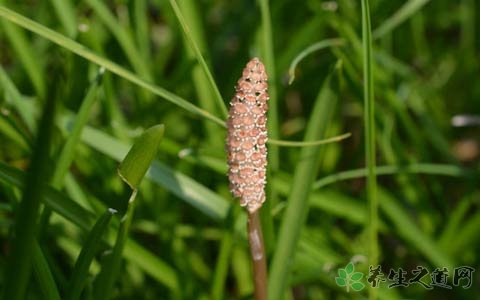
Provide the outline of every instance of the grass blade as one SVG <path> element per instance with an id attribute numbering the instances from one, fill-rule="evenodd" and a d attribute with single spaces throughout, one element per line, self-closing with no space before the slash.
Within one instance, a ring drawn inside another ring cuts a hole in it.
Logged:
<path id="1" fill-rule="evenodd" d="M 156 256 L 132 240 L 127 240 L 125 247 L 125 258 L 143 269 L 148 274 L 161 283 L 173 290 L 178 290 L 178 281 L 175 270 L 161 260 Z M 47 188 L 43 198 L 45 205 L 83 230 L 88 231 L 93 226 L 94 220 L 94 214 L 79 205 L 78 204 L 52 188 Z M 0 162 L 0 180 L 17 187 L 23 190 L 25 173 L 17 169 L 4 164 Z"/>
<path id="2" fill-rule="evenodd" d="M 91 84 L 77 114 L 72 128 L 68 136 L 68 138 L 61 152 L 57 161 L 55 170 L 52 179 L 52 186 L 58 189 L 63 185 L 63 180 L 73 160 L 75 152 L 75 147 L 77 146 L 80 139 L 82 130 L 87 123 L 92 108 L 97 98 L 97 92 L 103 76 L 104 71 L 102 68 Z"/>
<path id="3" fill-rule="evenodd" d="M 363 71 L 364 93 L 364 117 L 365 139 L 365 161 L 367 168 L 367 197 L 369 205 L 369 224 L 368 228 L 369 244 L 369 257 L 368 261 L 369 265 L 377 266 L 378 262 L 378 210 L 377 185 L 375 172 L 376 160 L 375 133 L 375 117 L 373 71 L 371 29 L 369 0 L 362 0 L 362 31 L 363 53 Z M 373 288 L 369 290 L 369 300 L 376 300 L 376 289 Z"/>
<path id="4" fill-rule="evenodd" d="M 410 173 L 428 174 L 450 176 L 456 177 L 461 176 L 469 176 L 468 172 L 460 167 L 454 165 L 442 164 L 420 163 L 416 164 L 412 164 L 404 166 L 395 166 L 391 165 L 385 166 L 377 166 L 375 169 L 376 176 L 387 175 L 391 175 L 403 172 Z M 349 170 L 329 175 L 317 181 L 313 185 L 313 189 L 315 190 L 340 181 L 365 177 L 368 175 L 368 169 L 363 168 L 361 169 Z"/>
<path id="5" fill-rule="evenodd" d="M 449 246 L 447 250 L 452 255 L 456 256 L 462 254 L 464 250 L 469 248 L 476 244 L 478 235 L 478 229 L 480 226 L 480 215 L 477 214 L 467 219 L 462 225 L 462 227 L 457 233 L 453 241 Z"/>
<path id="6" fill-rule="evenodd" d="M 51 271 L 49 267 L 48 263 L 44 255 L 40 246 L 36 240 L 33 247 L 33 268 L 36 279 L 45 299 L 60 300 L 60 295 Z"/>
<path id="7" fill-rule="evenodd" d="M 62 24 L 64 28 L 66 33 L 68 37 L 74 38 L 77 34 L 77 28 L 75 11 L 71 1 L 67 0 L 50 0 L 51 4 L 53 7 L 58 18 Z"/>
<path id="8" fill-rule="evenodd" d="M 204 58 L 201 53 L 200 49 L 196 42 L 192 31 L 187 24 L 187 22 L 183 16 L 179 6 L 175 0 L 169 0 L 175 14 L 180 24 L 185 35 L 187 41 L 189 45 L 193 51 L 196 58 L 198 62 L 203 70 L 214 93 L 218 108 L 222 113 L 222 117 L 226 118 L 228 113 L 227 109 L 219 90 Z"/>
<path id="9" fill-rule="evenodd" d="M 12 141 L 22 149 L 28 151 L 30 150 L 31 146 L 30 142 L 30 138 L 25 133 L 22 128 L 19 127 L 14 120 L 10 116 L 0 115 L 0 132 L 8 139 Z"/>
<path id="10" fill-rule="evenodd" d="M 379 188 L 380 195 L 382 200 L 381 207 L 384 212 L 393 223 L 397 230 L 396 233 L 409 243 L 415 246 L 424 256 L 429 258 L 433 265 L 445 266 L 451 269 L 455 265 L 453 259 L 444 253 L 432 239 L 426 234 L 421 231 L 410 218 L 406 212 L 397 204 L 395 199 L 390 196 L 385 190 Z"/>
<path id="11" fill-rule="evenodd" d="M 391 31 L 397 27 L 413 15 L 431 0 L 410 0 L 403 4 L 401 8 L 397 11 L 377 28 L 374 30 L 373 35 L 374 39 L 379 38 L 384 35 Z"/>
<path id="12" fill-rule="evenodd" d="M 76 147 L 79 141 L 81 133 L 88 120 L 92 108 L 97 98 L 97 91 L 104 73 L 103 67 L 99 72 L 97 76 L 90 85 L 87 94 L 83 100 L 78 113 L 66 142 L 61 151 L 55 166 L 51 182 L 52 186 L 57 189 L 61 189 L 63 186 L 64 179 L 69 169 L 74 157 Z M 40 236 L 43 234 L 49 221 L 51 213 L 51 210 L 47 208 L 42 213 L 40 221 Z"/>
<path id="13" fill-rule="evenodd" d="M 297 55 L 292 61 L 290 65 L 288 73 L 289 73 L 289 85 L 291 85 L 295 79 L 295 71 L 298 64 L 307 56 L 316 51 L 330 47 L 341 46 L 345 44 L 345 40 L 340 38 L 335 38 L 331 39 L 326 39 L 319 42 L 313 44 L 306 48 Z"/>
<path id="14" fill-rule="evenodd" d="M 275 140 L 271 140 L 269 139 L 268 143 L 280 146 L 287 147 L 308 147 L 322 145 L 330 143 L 338 142 L 348 138 L 351 136 L 351 133 L 346 133 L 341 135 L 329 138 L 316 141 L 299 142 L 293 141 Z"/>
<path id="15" fill-rule="evenodd" d="M 131 148 L 121 163 L 118 169 L 118 174 L 132 189 L 132 193 L 128 202 L 127 211 L 121 222 L 119 230 L 112 254 L 108 257 L 97 279 L 94 289 L 94 294 L 96 299 L 109 299 L 111 291 L 118 276 L 120 271 L 123 253 L 132 221 L 136 203 L 135 199 L 137 194 L 137 189 L 140 183 L 157 153 L 159 144 L 164 134 L 164 125 L 156 125 L 144 131 Z"/>
<path id="16" fill-rule="evenodd" d="M 84 230 L 88 231 L 94 221 L 94 216 L 92 212 L 86 210 L 75 202 L 65 197 L 64 195 L 52 188 L 47 188 L 43 198 L 44 204 Z M 4 164 L 0 162 L 0 180 L 1 180 L 20 189 L 24 189 L 25 185 L 24 180 L 26 176 L 25 172 Z"/>
<path id="17" fill-rule="evenodd" d="M 133 68 L 141 77 L 151 81 L 152 77 L 146 60 L 144 60 L 141 54 L 138 50 L 134 42 L 134 40 L 130 31 L 119 23 L 113 14 L 111 13 L 106 5 L 103 1 L 93 0 L 85 0 L 102 21 L 114 35 L 120 45 Z"/>
<path id="18" fill-rule="evenodd" d="M 36 59 L 37 55 L 30 46 L 26 36 L 22 29 L 9 23 L 2 19 L 1 24 L 6 35 L 12 46 L 15 50 L 18 55 L 19 59 L 26 71 L 38 95 L 42 98 L 45 94 L 45 81 L 44 74 L 41 67 L 39 63 L 40 60 Z"/>
<path id="19" fill-rule="evenodd" d="M 183 35 L 183 43 L 187 60 L 193 62 L 198 61 L 191 66 L 191 76 L 198 100 L 199 106 L 205 110 L 215 114 L 220 111 L 224 119 L 225 117 L 224 112 L 221 112 L 226 106 L 225 101 L 219 102 L 218 84 L 213 90 L 211 81 L 205 74 L 210 70 L 206 69 L 199 63 L 198 55 L 193 49 L 186 36 L 186 31 Z M 195 0 L 183 0 L 177 3 L 180 8 L 184 20 L 189 29 L 188 31 L 198 47 L 200 51 L 204 55 L 208 65 L 211 70 L 211 60 L 208 55 L 210 47 L 208 43 L 203 20 L 204 5 Z M 204 125 L 209 140 L 209 144 L 213 147 L 222 147 L 225 141 L 223 135 L 219 131 L 217 126 L 205 120 Z M 178 17 L 174 17 L 174 13 L 171 22 L 178 28 Z"/>
<path id="20" fill-rule="evenodd" d="M 159 161 L 154 161 L 146 177 L 169 191 L 214 219 L 221 220 L 225 218 L 230 205 L 225 199 L 220 196 L 191 178 L 171 169 Z M 118 161 L 124 158 L 129 148 L 128 145 L 102 132 L 86 126 L 82 138 L 82 140 L 92 148 Z"/>
<path id="21" fill-rule="evenodd" d="M 212 300 L 221 300 L 225 298 L 224 293 L 227 278 L 228 274 L 229 263 L 231 260 L 234 244 L 235 225 L 238 214 L 241 208 L 237 205 L 230 207 L 229 214 L 226 219 L 224 228 L 223 236 L 220 242 L 220 248 L 219 253 L 216 261 L 214 275 L 212 281 L 212 288 L 211 290 Z"/>
<path id="22" fill-rule="evenodd" d="M 140 183 L 151 164 L 157 153 L 159 144 L 164 135 L 164 125 L 156 125 L 146 130 L 138 139 L 134 144 L 121 163 L 118 169 L 119 176 L 133 189 L 137 189 Z"/>
<path id="23" fill-rule="evenodd" d="M 22 199 L 17 208 L 15 219 L 14 234 L 12 241 L 11 253 L 9 255 L 7 270 L 7 276 L 3 293 L 3 299 L 24 299 L 30 274 L 38 215 L 40 207 L 41 200 L 47 184 L 46 181 L 49 171 L 49 151 L 55 114 L 55 97 L 52 96 L 47 99 L 39 125 L 33 154 L 31 159 L 31 163 L 25 181 L 25 188 L 23 191 Z"/>
<path id="24" fill-rule="evenodd" d="M 50 29 L 19 14 L 3 6 L 0 6 L 0 17 L 4 18 L 51 41 L 56 44 L 90 61 L 135 84 L 175 104 L 192 113 L 210 120 L 221 126 L 226 128 L 225 122 L 217 117 L 208 112 L 197 107 L 186 100 L 167 90 L 158 86 L 152 84 L 138 76 L 115 63 L 96 54 L 82 45 Z"/>
<path id="25" fill-rule="evenodd" d="M 151 61 L 150 46 L 150 42 L 149 19 L 144 16 L 148 13 L 148 9 L 147 0 L 140 0 L 134 2 L 133 7 L 134 14 L 135 28 L 135 35 L 136 41 L 138 45 L 139 51 L 144 59 L 147 61 Z"/>
<path id="26" fill-rule="evenodd" d="M 127 240 L 125 245 L 124 254 L 125 259 L 135 264 L 140 267 L 148 274 L 161 283 L 173 291 L 173 294 L 178 293 L 179 289 L 179 280 L 177 276 L 176 270 L 166 263 L 161 260 L 157 255 L 150 251 L 149 251 L 137 243 L 132 240 Z"/>
<path id="27" fill-rule="evenodd" d="M 128 234 L 133 217 L 136 202 L 135 199 L 137 192 L 135 188 L 130 198 L 126 214 L 122 219 L 115 244 L 112 253 L 107 257 L 100 273 L 98 276 L 94 286 L 94 299 L 110 299 L 110 295 L 121 268 L 122 264 L 123 251 L 128 238 Z"/>
<path id="28" fill-rule="evenodd" d="M 34 107 L 31 105 L 27 105 L 25 100 L 20 93 L 15 85 L 9 77 L 1 65 L 0 68 L 0 83 L 3 87 L 7 95 L 6 100 L 11 103 L 15 107 L 25 123 L 28 129 L 33 133 L 36 127 L 34 115 Z"/>
<path id="29" fill-rule="evenodd" d="M 111 218 L 117 211 L 113 209 L 107 209 L 105 213 L 100 217 L 90 232 L 82 249 L 77 259 L 72 273 L 72 277 L 70 282 L 66 299 L 74 300 L 80 298 L 83 289 L 88 277 L 88 273 L 90 265 L 93 260 L 98 249 L 103 236 L 108 227 Z"/>
<path id="30" fill-rule="evenodd" d="M 280 136 L 279 131 L 278 104 L 277 83 L 275 65 L 273 39 L 273 37 L 270 10 L 268 0 L 258 0 L 260 8 L 262 21 L 262 36 L 263 58 L 269 79 L 268 81 L 269 85 L 268 92 L 270 97 L 269 101 L 268 122 L 268 126 L 269 138 L 274 139 L 279 139 Z M 280 157 L 279 159 L 279 151 L 278 146 L 274 145 L 269 147 L 268 164 L 273 171 L 279 170 Z"/>
<path id="31" fill-rule="evenodd" d="M 275 300 L 282 299 L 287 286 L 287 279 L 290 269 L 290 261 L 296 248 L 302 227 L 304 223 L 308 209 L 308 199 L 313 181 L 315 177 L 318 166 L 320 147 L 303 147 L 300 156 L 302 159 L 298 162 L 295 172 L 286 210 L 283 216 L 275 252 L 273 258 L 269 272 L 270 276 L 268 289 L 269 299 Z M 325 81 L 316 100 L 305 136 L 305 141 L 309 141 L 322 138 L 329 123 L 337 97 L 331 88 L 331 75 L 329 75 Z"/>

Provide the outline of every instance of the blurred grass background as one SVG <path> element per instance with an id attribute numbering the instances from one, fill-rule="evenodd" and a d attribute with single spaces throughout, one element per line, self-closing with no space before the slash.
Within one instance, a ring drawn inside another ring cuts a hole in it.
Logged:
<path id="1" fill-rule="evenodd" d="M 36 231 L 36 241 L 28 247 L 34 268 L 25 291 L 27 299 L 68 299 L 74 278 L 85 285 L 80 299 L 94 299 L 96 280 L 110 253 L 132 190 L 119 179 L 116 169 L 131 145 L 146 128 L 159 123 L 165 124 L 165 134 L 157 157 L 139 189 L 135 214 L 123 254 L 125 259 L 111 295 L 115 299 L 251 299 L 253 290 L 248 248 L 245 233 L 245 216 L 228 191 L 223 123 L 225 109 L 244 64 L 255 55 L 265 62 L 270 78 L 269 134 L 276 139 L 312 141 L 351 131 L 352 136 L 343 142 L 315 147 L 289 147 L 269 146 L 268 200 L 261 212 L 271 272 L 270 294 L 289 299 L 364 299 L 368 292 L 349 293 L 334 284 L 338 269 L 353 259 L 357 270 L 368 273 L 369 219 L 366 188 L 361 1 L 352 0 L 324 1 L 223 1 L 165 0 L 107 1 L 96 0 L 0 1 L 0 228 L 1 232 L 0 279 L 4 291 L 12 269 L 8 254 L 13 250 L 10 237 L 21 228 Z M 370 0 L 373 46 L 373 74 L 376 110 L 374 116 L 379 210 L 379 259 L 383 270 L 448 267 L 467 265 L 476 268 L 480 266 L 478 229 L 480 225 L 478 178 L 479 138 L 478 118 L 475 126 L 452 126 L 452 118 L 458 115 L 480 115 L 480 87 L 477 83 L 480 29 L 476 17 L 479 5 L 476 1 Z M 429 291 L 417 285 L 402 289 L 379 289 L 379 299 L 477 299 L 480 295 L 480 278 L 475 272 L 472 288 L 434 289 Z M 103 234 L 88 274 L 78 279 L 75 264 L 82 248 L 91 247 L 87 240 Z M 28 210 L 39 218 L 14 223 L 21 210 L 20 199 L 36 200 L 41 195 L 42 205 Z M 290 86 L 289 66 L 300 53 L 312 48 L 294 70 L 295 79 Z M 55 113 L 55 126 L 49 139 L 46 121 L 39 123 L 41 116 Z M 106 208 L 120 211 L 111 217 Z"/>

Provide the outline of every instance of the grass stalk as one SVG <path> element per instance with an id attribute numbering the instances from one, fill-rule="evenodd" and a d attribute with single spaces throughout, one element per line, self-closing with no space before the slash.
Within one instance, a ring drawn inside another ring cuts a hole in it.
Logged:
<path id="1" fill-rule="evenodd" d="M 295 71 L 298 64 L 306 57 L 312 53 L 325 48 L 342 46 L 346 44 L 345 40 L 341 38 L 333 38 L 331 39 L 326 39 L 313 44 L 309 46 L 300 52 L 292 61 L 289 67 L 289 85 L 291 85 L 295 79 Z"/>
<path id="2" fill-rule="evenodd" d="M 25 182 L 26 189 L 23 192 L 22 199 L 17 208 L 16 212 L 13 238 L 6 271 L 7 276 L 4 284 L 3 299 L 13 300 L 20 299 L 24 299 L 29 280 L 32 259 L 34 255 L 35 236 L 37 229 L 37 223 L 41 200 L 47 184 L 47 180 L 49 173 L 49 151 L 53 128 L 55 113 L 55 96 L 50 96 L 47 99 L 39 125 L 33 154 Z"/>
<path id="3" fill-rule="evenodd" d="M 35 240 L 33 251 L 33 271 L 36 279 L 41 290 L 43 294 L 44 299 L 55 300 L 60 300 L 61 298 L 51 270 L 47 260 L 38 242 Z"/>
<path id="4" fill-rule="evenodd" d="M 223 118 L 226 118 L 228 113 L 225 103 L 216 84 L 212 74 L 208 66 L 206 61 L 203 56 L 200 49 L 195 40 L 195 38 L 186 21 L 180 9 L 180 8 L 175 0 L 169 0 L 173 10 L 182 28 L 186 38 L 187 42 L 191 48 L 197 60 L 204 72 L 208 80 L 211 89 L 214 93 L 215 98 L 219 109 L 222 113 Z"/>
<path id="5" fill-rule="evenodd" d="M 73 3 L 71 1 L 59 0 L 50 0 L 52 6 L 54 10 L 57 17 L 62 24 L 67 35 L 71 38 L 75 38 L 78 32 L 77 27 L 77 20 Z"/>
<path id="6" fill-rule="evenodd" d="M 424 6 L 430 2 L 430 0 L 410 0 L 405 2 L 401 8 L 395 12 L 392 16 L 382 23 L 383 24 L 374 30 L 373 34 L 374 38 L 379 38 L 383 36 L 393 30 L 405 21 L 407 20 Z"/>
<path id="7" fill-rule="evenodd" d="M 2 30 L 16 52 L 18 56 L 19 61 L 23 66 L 30 79 L 31 83 L 35 89 L 36 92 L 42 99 L 45 94 L 45 82 L 44 73 L 40 64 L 40 61 L 34 58 L 37 56 L 33 49 L 29 46 L 30 42 L 22 29 L 3 20 L 0 23 L 2 27 Z M 0 1 L 0 4 L 4 1 Z"/>
<path id="8" fill-rule="evenodd" d="M 120 23 L 110 11 L 107 6 L 103 1 L 93 0 L 86 0 L 89 6 L 93 9 L 100 19 L 112 33 L 117 40 L 134 70 L 143 78 L 151 82 L 152 77 L 149 65 L 144 59 L 136 45 L 131 31 Z"/>
<path id="9" fill-rule="evenodd" d="M 372 43 L 370 13 L 369 4 L 369 0 L 362 0 L 362 30 L 363 52 L 364 103 L 364 117 L 365 139 L 365 155 L 367 171 L 367 195 L 369 206 L 369 224 L 368 228 L 369 246 L 369 265 L 377 266 L 379 260 L 378 239 L 378 211 L 377 184 L 375 171 L 376 161 L 375 132 L 375 117 L 374 94 L 373 72 Z M 377 289 L 371 288 L 369 291 L 369 300 L 375 300 L 377 297 Z"/>
<path id="10" fill-rule="evenodd" d="M 338 142 L 348 138 L 351 136 L 351 133 L 346 133 L 344 134 L 325 139 L 318 140 L 314 141 L 295 141 L 273 140 L 269 140 L 268 143 L 271 144 L 286 147 L 308 147 L 322 145 L 330 143 Z"/>
<path id="11" fill-rule="evenodd" d="M 248 221 L 247 225 L 248 235 L 253 268 L 254 288 L 254 300 L 267 300 L 267 274 L 266 259 L 265 250 L 262 232 L 261 224 L 258 210 L 252 213 L 248 213 Z"/>
<path id="12" fill-rule="evenodd" d="M 278 236 L 276 248 L 269 271 L 270 275 L 268 286 L 269 299 L 274 300 L 283 299 L 287 286 L 287 279 L 291 267 L 291 263 L 308 211 L 308 198 L 310 194 L 311 186 L 317 173 L 319 161 L 321 156 L 320 147 L 303 147 L 300 155 L 301 159 L 297 164 L 292 184 L 292 188 L 288 198 L 287 205 L 282 221 Z M 316 100 L 305 135 L 304 141 L 310 141 L 322 138 L 329 124 L 337 99 L 337 94 L 333 91 L 331 86 L 332 80 L 332 75 L 329 75 L 322 86 Z"/>
<path id="13" fill-rule="evenodd" d="M 279 127 L 278 108 L 277 85 L 274 54 L 274 46 L 271 19 L 270 10 L 268 0 L 259 0 L 262 22 L 262 33 L 263 59 L 269 78 L 269 95 L 268 126 L 269 138 L 274 139 L 279 139 Z M 269 152 L 268 159 L 270 168 L 275 171 L 279 169 L 280 158 L 279 155 L 279 148 L 275 145 L 269 146 Z"/>
<path id="14" fill-rule="evenodd" d="M 230 208 L 229 213 L 225 221 L 225 227 L 224 231 L 223 236 L 220 242 L 220 248 L 217 260 L 215 265 L 215 269 L 213 278 L 211 294 L 213 300 L 221 300 L 225 298 L 224 293 L 226 285 L 226 281 L 228 274 L 229 263 L 230 263 L 233 251 L 234 243 L 235 227 L 236 221 L 240 211 L 240 206 L 236 205 L 232 205 Z"/>
<path id="15" fill-rule="evenodd" d="M 91 112 L 91 110 L 97 99 L 97 92 L 102 80 L 104 72 L 103 68 L 99 70 L 99 71 L 96 77 L 91 84 L 81 105 L 71 131 L 68 136 L 68 138 L 58 158 L 56 168 L 52 177 L 52 186 L 58 189 L 62 188 L 64 178 L 74 158 L 75 152 L 75 148 L 79 141 L 81 136 L 82 130 L 87 123 Z"/>
<path id="16" fill-rule="evenodd" d="M 51 41 L 56 44 L 90 61 L 135 84 L 166 100 L 171 102 L 194 114 L 201 116 L 212 121 L 221 126 L 226 128 L 226 124 L 223 120 L 196 106 L 186 100 L 167 90 L 151 83 L 113 62 L 96 54 L 84 46 L 48 28 L 9 9 L 0 5 L 0 17 L 4 18 Z"/>
<path id="17" fill-rule="evenodd" d="M 79 299 L 88 277 L 89 268 L 102 241 L 103 235 L 107 229 L 111 218 L 117 211 L 109 208 L 98 220 L 90 232 L 88 237 L 77 259 L 72 273 L 72 277 L 70 281 L 66 299 L 73 300 Z"/>
<path id="18" fill-rule="evenodd" d="M 85 97 L 83 100 L 72 129 L 65 144 L 60 153 L 51 179 L 51 185 L 55 188 L 59 190 L 63 187 L 64 179 L 73 161 L 75 153 L 75 149 L 80 139 L 81 133 L 87 122 L 92 108 L 97 98 L 97 92 L 105 70 L 102 67 L 99 71 L 96 77 L 90 85 Z M 42 213 L 40 220 L 40 228 L 39 237 L 43 234 L 48 224 L 52 212 L 49 208 L 45 208 Z"/>
<path id="19" fill-rule="evenodd" d="M 467 176 L 470 174 L 465 170 L 455 165 L 443 164 L 420 163 L 416 164 L 412 164 L 404 166 L 389 165 L 381 166 L 376 166 L 375 171 L 376 176 L 397 174 L 402 172 L 409 173 L 426 174 L 450 176 L 454 177 L 463 176 Z M 314 183 L 312 188 L 315 190 L 340 181 L 361 178 L 368 175 L 368 168 L 362 168 L 360 169 L 356 169 L 340 172 L 323 177 Z"/>
<path id="20" fill-rule="evenodd" d="M 94 299 L 110 299 L 113 288 L 121 269 L 123 253 L 134 214 L 136 203 L 135 199 L 138 191 L 134 188 L 128 202 L 127 212 L 121 221 L 121 223 L 113 250 L 103 266 L 94 287 Z"/>
<path id="21" fill-rule="evenodd" d="M 137 265 L 158 282 L 175 291 L 179 290 L 177 274 L 174 269 L 151 252 L 129 238 L 126 242 L 124 251 L 125 259 L 133 264 Z M 52 188 L 48 188 L 43 197 L 43 203 L 64 218 L 84 231 L 90 231 L 94 223 L 94 215 L 90 212 L 69 198 L 58 192 Z M 24 178 L 26 174 L 22 171 L 4 164 L 0 162 L 0 180 L 22 190 L 25 186 Z"/>

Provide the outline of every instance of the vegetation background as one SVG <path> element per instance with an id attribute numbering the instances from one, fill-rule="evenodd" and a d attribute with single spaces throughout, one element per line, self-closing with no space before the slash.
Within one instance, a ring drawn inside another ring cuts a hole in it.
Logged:
<path id="1" fill-rule="evenodd" d="M 269 144 L 268 201 L 262 209 L 262 220 L 270 267 L 269 291 L 272 299 L 365 299 L 368 288 L 356 293 L 335 285 L 337 270 L 353 260 L 356 270 L 367 274 L 371 221 L 366 193 L 365 134 L 370 129 L 364 122 L 364 90 L 361 0 L 289 1 L 102 0 L 0 1 L 0 263 L 2 290 L 19 291 L 29 299 L 97 299 L 106 277 L 113 279 L 110 296 L 115 299 L 251 299 L 253 290 L 244 213 L 229 193 L 226 172 L 224 112 L 245 63 L 255 55 L 265 62 L 270 78 L 269 136 L 276 140 L 314 141 L 350 132 L 352 137 L 332 145 L 288 147 Z M 372 74 L 376 108 L 370 120 L 375 127 L 377 190 L 379 209 L 379 261 L 384 271 L 401 268 L 410 272 L 419 264 L 429 269 L 449 267 L 451 284 L 454 266 L 480 267 L 479 165 L 480 87 L 479 83 L 479 3 L 474 0 L 371 0 L 370 7 L 373 45 Z M 117 175 L 117 165 L 145 129 L 161 123 L 166 127 L 155 162 L 139 188 L 136 209 L 123 250 L 123 261 L 111 259 L 116 236 L 122 236 L 121 216 L 125 214 L 131 190 Z M 475 271 L 471 288 L 426 289 L 419 285 L 389 289 L 385 283 L 378 289 L 379 299 L 479 299 L 480 276 Z M 19 236 L 37 235 L 36 242 L 12 255 L 28 270 L 18 275 L 11 257 L 13 231 Z M 20 210 L 19 200 L 32 205 Z M 32 273 L 28 272 L 29 261 L 22 258 L 31 257 Z M 49 181 L 49 188 L 42 188 L 41 181 Z M 289 72 L 292 62 L 299 64 Z"/>

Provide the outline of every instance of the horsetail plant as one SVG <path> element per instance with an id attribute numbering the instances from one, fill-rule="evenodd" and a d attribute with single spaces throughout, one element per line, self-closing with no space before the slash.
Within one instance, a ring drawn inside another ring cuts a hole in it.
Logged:
<path id="1" fill-rule="evenodd" d="M 253 58 L 247 64 L 243 71 L 242 76 L 237 83 L 235 95 L 231 101 L 227 124 L 228 128 L 227 141 L 226 145 L 228 158 L 230 190 L 234 196 L 240 198 L 240 205 L 246 207 L 248 214 L 248 236 L 252 258 L 255 290 L 255 300 L 262 300 L 267 299 L 267 277 L 266 262 L 262 232 L 258 212 L 265 200 L 265 194 L 267 155 L 266 141 L 267 142 L 266 114 L 268 107 L 267 77 L 264 65 L 258 58 Z"/>

